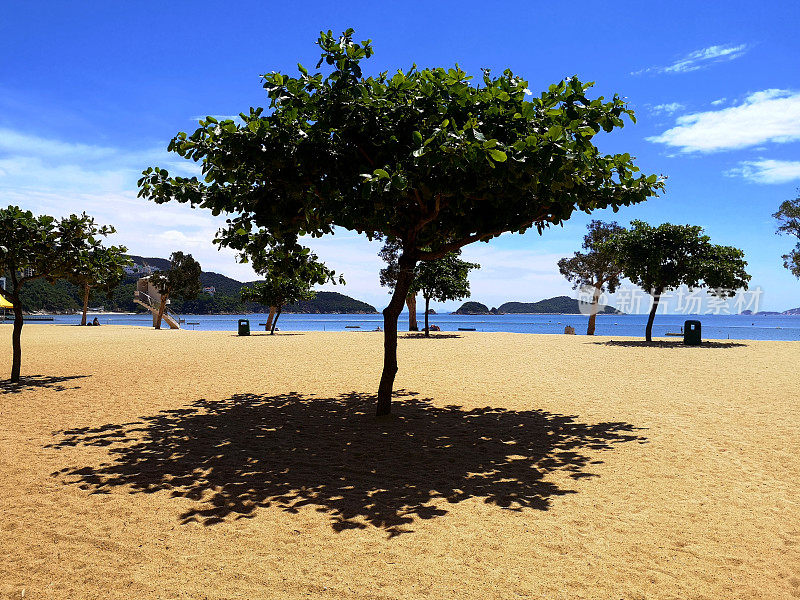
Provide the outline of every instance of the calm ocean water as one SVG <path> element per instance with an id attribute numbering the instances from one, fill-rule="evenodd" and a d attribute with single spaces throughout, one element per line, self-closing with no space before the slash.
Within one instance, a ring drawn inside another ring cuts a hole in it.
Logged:
<path id="1" fill-rule="evenodd" d="M 791 340 L 800 340 L 800 316 L 686 315 L 657 315 L 653 330 L 653 336 L 662 336 L 667 332 L 678 332 L 686 319 L 696 319 L 702 321 L 702 338 L 711 339 Z M 430 316 L 430 323 L 438 325 L 442 331 L 456 331 L 460 328 L 474 327 L 477 331 L 527 333 L 563 333 L 565 325 L 574 325 L 577 334 L 585 334 L 588 317 L 581 315 L 513 315 L 477 316 L 439 314 Z M 372 330 L 383 325 L 382 315 L 334 315 L 282 314 L 277 327 L 284 331 L 323 331 Z M 182 315 L 184 328 L 191 330 L 236 331 L 239 317 L 249 319 L 252 331 L 263 330 L 267 315 L 263 314 L 242 315 Z M 647 315 L 597 315 L 596 335 L 643 337 Z M 98 315 L 101 324 L 152 326 L 152 318 L 148 315 Z M 54 317 L 54 324 L 76 324 L 80 322 L 80 315 L 58 315 Z M 408 329 L 408 317 L 404 312 L 399 319 L 400 331 Z M 424 317 L 418 320 L 421 328 Z"/>

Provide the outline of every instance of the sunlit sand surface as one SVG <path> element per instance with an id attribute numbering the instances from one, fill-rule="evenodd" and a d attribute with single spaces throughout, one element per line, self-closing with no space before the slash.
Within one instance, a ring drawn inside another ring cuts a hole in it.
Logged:
<path id="1" fill-rule="evenodd" d="M 23 331 L 23 383 L 0 385 L 0 598 L 386 598 L 711 599 L 800 597 L 800 344 L 793 342 L 717 342 L 695 349 L 671 341 L 647 348 L 639 340 L 495 333 L 451 334 L 435 339 L 402 338 L 393 417 L 377 420 L 372 415 L 382 356 L 382 333 L 289 333 L 244 337 L 222 332 L 162 331 L 130 327 L 87 328 L 29 324 Z M 8 351 L 3 376 L 11 370 Z"/>

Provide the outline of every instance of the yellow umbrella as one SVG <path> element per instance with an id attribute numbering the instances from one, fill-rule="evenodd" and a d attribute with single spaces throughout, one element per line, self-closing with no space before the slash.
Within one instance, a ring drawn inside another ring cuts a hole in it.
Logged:
<path id="1" fill-rule="evenodd" d="M 7 300 L 4 296 L 0 295 L 0 308 L 13 308 L 13 304 Z"/>

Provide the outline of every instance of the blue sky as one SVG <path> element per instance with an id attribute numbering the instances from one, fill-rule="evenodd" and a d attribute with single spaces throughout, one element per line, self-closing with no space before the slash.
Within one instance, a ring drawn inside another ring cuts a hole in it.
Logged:
<path id="1" fill-rule="evenodd" d="M 312 68 L 318 59 L 314 42 L 320 30 L 355 28 L 358 39 L 372 38 L 376 52 L 367 71 L 458 64 L 475 75 L 485 66 L 499 72 L 507 66 L 528 80 L 533 93 L 575 73 L 584 81 L 595 81 L 597 95 L 621 94 L 636 112 L 639 123 L 595 139 L 602 150 L 631 152 L 643 171 L 668 175 L 666 194 L 637 207 L 592 215 L 605 220 L 691 223 L 704 226 L 714 242 L 735 245 L 745 250 L 754 285 L 763 288 L 761 309 L 780 310 L 800 305 L 800 283 L 783 268 L 779 257 L 793 246 L 790 238 L 776 236 L 772 214 L 782 200 L 795 197 L 800 183 L 800 47 L 796 32 L 800 3 L 792 2 L 514 2 L 298 3 L 177 1 L 173 2 L 12 2 L 5 5 L 0 38 L 0 203 L 21 205 L 36 212 L 61 215 L 84 210 L 119 229 L 114 242 L 126 244 L 132 253 L 167 257 L 172 250 L 192 251 L 204 267 L 244 280 L 255 276 L 228 251 L 219 252 L 209 243 L 219 224 L 209 214 L 179 206 L 158 206 L 136 199 L 136 179 L 143 168 L 154 165 L 187 170 L 164 149 L 177 131 L 191 131 L 198 115 L 231 115 L 266 102 L 258 75 L 273 70 L 294 73 L 298 61 Z M 579 215 L 562 228 L 503 237 L 466 248 L 463 255 L 484 265 L 472 278 L 473 299 L 495 306 L 507 300 L 529 301 L 572 292 L 555 267 L 556 260 L 578 249 L 589 216 Z M 388 298 L 378 283 L 377 247 L 346 231 L 310 244 L 330 266 L 343 273 L 349 284 L 342 291 L 382 307 Z M 459 303 L 435 306 L 446 310 Z"/>

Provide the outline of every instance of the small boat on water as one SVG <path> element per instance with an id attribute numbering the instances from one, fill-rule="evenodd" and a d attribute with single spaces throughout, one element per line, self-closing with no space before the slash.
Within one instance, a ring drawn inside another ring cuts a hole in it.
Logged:
<path id="1" fill-rule="evenodd" d="M 346 325 L 345 328 L 350 329 L 359 329 L 362 328 L 358 325 Z"/>

